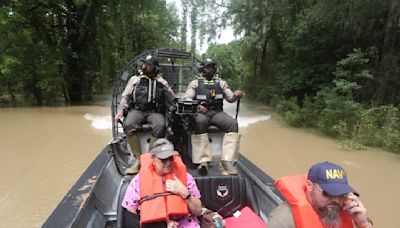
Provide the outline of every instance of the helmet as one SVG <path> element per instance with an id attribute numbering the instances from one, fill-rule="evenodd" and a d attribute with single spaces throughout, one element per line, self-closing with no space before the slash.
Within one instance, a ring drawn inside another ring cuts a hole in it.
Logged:
<path id="1" fill-rule="evenodd" d="M 160 66 L 159 65 L 159 63 L 157 59 L 157 58 L 151 55 L 147 55 L 145 59 L 141 60 L 142 62 L 146 62 L 151 64 L 156 67 Z"/>
<path id="2" fill-rule="evenodd" d="M 216 64 L 212 59 L 208 58 L 204 60 L 201 64 L 201 65 L 203 68 L 209 66 L 210 65 L 214 65 L 212 66 L 216 67 Z"/>

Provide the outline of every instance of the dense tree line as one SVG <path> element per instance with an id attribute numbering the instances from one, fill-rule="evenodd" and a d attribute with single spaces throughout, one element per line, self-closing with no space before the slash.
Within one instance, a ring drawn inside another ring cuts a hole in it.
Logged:
<path id="1" fill-rule="evenodd" d="M 108 1 L 96 0 L 6 0 L 1 2 L 0 11 L 0 103 L 50 105 L 61 103 L 78 103 L 92 100 L 93 94 L 100 93 L 109 88 L 112 80 L 122 65 L 144 50 L 162 46 L 178 46 L 177 41 L 179 22 L 175 8 L 168 7 L 165 1 L 159 0 L 112 0 Z"/>
<path id="2" fill-rule="evenodd" d="M 222 49 L 227 50 L 234 48 L 234 52 L 239 53 L 241 72 L 241 86 L 245 88 L 248 95 L 275 107 L 291 125 L 316 128 L 329 135 L 340 138 L 343 144 L 358 148 L 363 145 L 380 146 L 400 153 L 400 123 L 398 107 L 400 100 L 400 0 L 352 0 L 348 1 L 336 0 L 274 0 L 270 1 L 256 0 L 241 1 L 231 0 L 225 5 L 233 27 L 238 34 L 243 34 L 239 45 L 235 42 Z"/>

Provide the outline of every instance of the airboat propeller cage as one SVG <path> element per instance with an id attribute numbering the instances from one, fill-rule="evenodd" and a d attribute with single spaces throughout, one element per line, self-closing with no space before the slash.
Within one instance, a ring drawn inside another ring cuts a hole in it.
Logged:
<path id="1" fill-rule="evenodd" d="M 166 79 L 178 98 L 172 108 L 177 115 L 181 115 L 192 116 L 197 114 L 197 109 L 198 101 L 184 101 L 182 98 L 190 81 L 194 79 L 198 72 L 197 73 L 198 66 L 216 64 L 209 58 L 202 61 L 196 59 L 191 53 L 175 49 L 151 49 L 137 56 L 126 65 L 117 76 L 116 84 L 113 93 L 112 113 L 114 117 L 117 111 L 118 103 L 121 99 L 121 95 L 127 83 L 131 76 L 139 74 L 143 62 L 154 62 L 154 64 L 158 64 L 162 75 Z M 215 159 L 220 159 L 222 152 L 222 145 L 224 136 L 224 132 L 220 132 L 219 129 L 214 126 L 209 128 L 210 132 L 209 133 L 210 148 L 212 152 L 211 156 Z M 144 124 L 141 131 L 137 133 L 140 141 L 142 151 L 148 151 L 149 146 L 151 126 Z M 123 132 L 122 126 L 113 122 L 113 137 L 124 135 Z M 191 143 L 189 143 L 189 156 L 192 157 L 192 150 Z"/>

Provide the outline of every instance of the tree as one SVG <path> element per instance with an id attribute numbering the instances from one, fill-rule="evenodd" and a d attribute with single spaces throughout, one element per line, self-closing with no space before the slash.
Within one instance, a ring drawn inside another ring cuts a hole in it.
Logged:
<path id="1" fill-rule="evenodd" d="M 14 103 L 18 103 L 18 97 L 23 98 L 24 102 L 40 105 L 49 105 L 58 103 L 63 101 L 67 104 L 78 103 L 91 100 L 93 94 L 102 92 L 109 87 L 114 76 L 121 67 L 134 56 L 149 48 L 168 46 L 178 47 L 178 35 L 177 30 L 180 22 L 176 19 L 176 9 L 167 5 L 164 0 L 151 0 L 147 1 L 133 0 L 113 0 L 109 1 L 91 0 L 58 0 L 46 1 L 30 0 L 24 1 L 16 0 L 4 1 L 0 9 L 0 27 L 2 31 L 0 35 L 0 78 L 8 82 L 0 85 L 1 98 L 10 96 Z"/>

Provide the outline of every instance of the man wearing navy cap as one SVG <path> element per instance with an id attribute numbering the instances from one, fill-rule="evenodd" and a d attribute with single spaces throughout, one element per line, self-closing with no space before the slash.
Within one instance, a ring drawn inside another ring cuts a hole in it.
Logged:
<path id="1" fill-rule="evenodd" d="M 297 228 L 351 228 L 355 227 L 360 228 L 368 228 L 372 227 L 372 222 L 367 216 L 367 210 L 359 199 L 359 194 L 348 183 L 347 175 L 344 169 L 338 165 L 328 162 L 322 162 L 313 165 L 309 170 L 308 175 L 288 176 L 278 179 L 275 184 L 285 198 L 287 200 L 272 211 L 269 218 L 268 227 Z"/>

